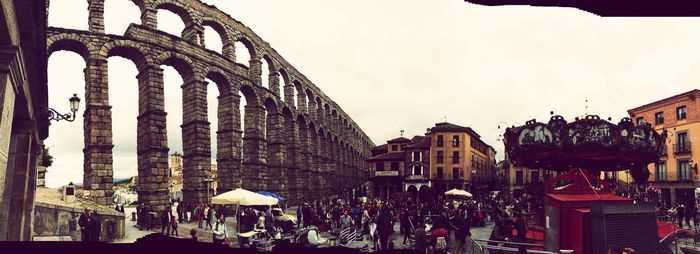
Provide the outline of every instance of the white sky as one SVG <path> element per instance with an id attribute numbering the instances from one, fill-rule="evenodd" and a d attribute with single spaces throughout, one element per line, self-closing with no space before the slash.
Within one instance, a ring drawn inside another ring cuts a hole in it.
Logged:
<path id="1" fill-rule="evenodd" d="M 588 112 L 618 121 L 631 108 L 696 88 L 700 77 L 696 72 L 700 67 L 700 18 L 603 18 L 573 9 L 556 8 L 502 7 L 487 7 L 472 5 L 459 0 L 382 0 L 333 1 L 323 0 L 206 0 L 251 28 L 344 109 L 377 145 L 397 136 L 402 128 L 406 136 L 419 135 L 446 116 L 448 122 L 473 128 L 486 142 L 496 148 L 499 160 L 503 155 L 503 144 L 497 141 L 499 123 L 522 124 L 529 119 L 547 121 L 551 109 L 569 119 L 584 113 L 585 99 L 589 99 Z M 113 107 L 114 156 L 115 178 L 137 175 L 136 156 L 137 70 L 129 60 L 113 56 L 109 61 L 110 103 Z M 82 117 L 72 123 L 60 122 L 52 124 L 50 136 L 46 141 L 56 159 L 47 176 L 47 186 L 55 186 L 82 181 Z M 68 99 L 75 91 L 84 99 L 83 61 L 76 53 L 56 52 L 49 58 L 49 78 L 50 106 L 68 112 Z M 180 130 L 182 106 L 180 85 L 182 80 L 174 69 L 164 66 L 170 150 L 182 152 Z M 49 25 L 87 30 L 87 1 L 65 0 L 50 0 Z M 141 23 L 138 8 L 128 0 L 105 0 L 105 18 L 107 33 L 122 35 L 129 23 Z M 177 15 L 161 10 L 158 14 L 159 29 L 178 35 L 184 26 Z M 210 29 L 204 32 L 207 48 L 220 51 L 221 41 Z M 216 107 L 215 92 L 209 94 L 209 115 L 213 116 Z M 210 116 L 211 125 L 216 127 L 216 118 Z"/>

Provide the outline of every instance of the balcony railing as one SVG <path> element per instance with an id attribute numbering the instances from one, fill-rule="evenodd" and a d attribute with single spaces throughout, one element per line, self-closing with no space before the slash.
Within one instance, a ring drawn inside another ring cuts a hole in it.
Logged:
<path id="1" fill-rule="evenodd" d="M 682 143 L 677 143 L 674 147 L 674 151 L 676 154 L 683 153 L 690 153 L 691 151 L 691 142 L 684 142 Z"/>

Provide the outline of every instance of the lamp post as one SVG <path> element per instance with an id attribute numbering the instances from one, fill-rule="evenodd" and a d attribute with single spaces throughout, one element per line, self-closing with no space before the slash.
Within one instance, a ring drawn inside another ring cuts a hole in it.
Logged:
<path id="1" fill-rule="evenodd" d="M 207 203 L 210 203 L 210 190 L 211 182 L 213 182 L 213 179 L 209 178 L 205 178 L 203 181 L 205 182 L 207 190 Z"/>
<path id="2" fill-rule="evenodd" d="M 70 106 L 71 113 L 63 114 L 60 113 L 56 110 L 52 108 L 49 108 L 49 121 L 54 120 L 56 121 L 65 120 L 69 122 L 73 122 L 74 121 L 76 117 L 76 113 L 79 109 L 80 101 L 80 99 L 75 92 L 71 98 L 69 98 Z"/>

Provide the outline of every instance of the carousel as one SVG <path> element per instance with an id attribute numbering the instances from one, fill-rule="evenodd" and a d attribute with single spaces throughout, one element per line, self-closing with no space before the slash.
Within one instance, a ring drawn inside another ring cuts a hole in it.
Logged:
<path id="1" fill-rule="evenodd" d="M 542 244 L 547 251 L 573 250 L 573 253 L 605 253 L 610 246 L 621 246 L 634 248 L 640 253 L 660 253 L 662 248 L 660 243 L 666 235 L 674 231 L 673 226 L 664 222 L 657 222 L 654 216 L 655 208 L 653 204 L 634 203 L 633 199 L 616 195 L 607 182 L 600 179 L 601 172 L 620 171 L 628 171 L 636 183 L 641 184 L 646 183 L 650 175 L 647 165 L 657 161 L 666 137 L 665 129 L 660 134 L 648 124 L 634 125 L 630 118 L 624 118 L 616 124 L 591 114 L 568 123 L 562 116 L 552 114 L 549 123 L 543 123 L 532 120 L 521 126 L 513 126 L 506 129 L 503 140 L 508 157 L 515 166 L 558 172 L 556 176 L 545 181 L 542 209 L 530 221 L 528 228 L 528 238 L 533 242 Z"/>

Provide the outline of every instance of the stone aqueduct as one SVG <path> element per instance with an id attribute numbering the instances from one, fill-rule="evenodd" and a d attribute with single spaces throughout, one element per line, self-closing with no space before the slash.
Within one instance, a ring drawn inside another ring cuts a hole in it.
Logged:
<path id="1" fill-rule="evenodd" d="M 207 199 L 206 178 L 211 167 L 210 135 L 216 135 L 219 192 L 241 187 L 252 190 L 267 190 L 294 198 L 326 195 L 358 187 L 367 180 L 365 160 L 370 154 L 369 150 L 374 144 L 352 119 L 317 87 L 246 26 L 214 7 L 195 0 L 132 0 L 141 10 L 141 24 L 131 24 L 123 36 L 104 33 L 104 0 L 88 0 L 89 31 L 49 27 L 47 38 L 48 55 L 59 50 L 73 51 L 82 56 L 86 63 L 85 75 L 84 150 L 84 185 L 86 195 L 99 203 L 111 204 L 113 191 L 113 155 L 111 105 L 108 96 L 107 57 L 118 56 L 130 59 L 137 67 L 138 92 L 137 141 L 139 201 L 149 204 L 159 212 L 169 202 L 168 183 L 168 150 L 164 104 L 163 65 L 173 66 L 183 78 L 183 122 L 181 126 L 183 139 L 184 177 L 183 197 L 185 201 L 198 202 Z M 168 10 L 180 16 L 186 25 L 181 38 L 157 30 L 156 12 L 160 9 Z M 205 78 L 215 82 L 218 89 L 218 131 L 212 134 L 207 115 L 207 84 Z M 210 26 L 220 34 L 223 46 L 222 54 L 204 48 L 204 26 Z M 235 62 L 237 50 L 248 50 L 251 57 L 249 67 Z M 262 61 L 266 61 L 270 73 L 268 88 L 262 85 Z M 240 91 L 245 96 L 244 125 L 241 130 Z M 247 48 L 234 48 L 234 42 L 242 42 Z"/>

